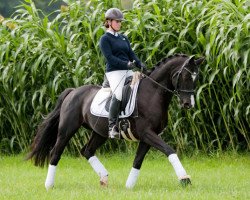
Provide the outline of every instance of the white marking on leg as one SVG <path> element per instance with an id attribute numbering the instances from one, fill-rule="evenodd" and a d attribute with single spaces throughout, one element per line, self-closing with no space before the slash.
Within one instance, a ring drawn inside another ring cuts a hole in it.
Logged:
<path id="1" fill-rule="evenodd" d="M 107 184 L 108 179 L 107 181 L 108 172 L 103 165 L 96 156 L 92 156 L 92 157 L 88 159 L 88 161 L 94 170 L 98 175 L 100 178 L 101 184 L 104 179 Z"/>
<path id="2" fill-rule="evenodd" d="M 191 97 L 191 106 L 194 107 L 195 103 L 194 95 L 191 95 L 190 99 Z"/>
<path id="3" fill-rule="evenodd" d="M 56 169 L 56 166 L 52 165 L 50 165 L 49 164 L 48 171 L 45 183 L 45 187 L 47 190 L 48 191 L 50 189 L 54 187 L 54 181 Z"/>
<path id="4" fill-rule="evenodd" d="M 132 168 L 128 177 L 126 184 L 126 188 L 131 189 L 135 186 L 137 179 L 139 175 L 140 170 L 133 168 Z"/>
<path id="5" fill-rule="evenodd" d="M 180 161 L 177 155 L 178 154 L 172 154 L 168 156 L 168 158 L 173 167 L 178 178 L 180 181 L 183 177 L 187 176 L 187 174 Z"/>

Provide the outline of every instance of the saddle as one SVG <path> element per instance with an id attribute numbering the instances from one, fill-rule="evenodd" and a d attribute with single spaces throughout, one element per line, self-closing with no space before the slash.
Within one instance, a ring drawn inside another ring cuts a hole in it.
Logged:
<path id="1" fill-rule="evenodd" d="M 126 79 L 125 84 L 122 91 L 123 95 L 122 96 L 121 111 L 119 115 L 118 126 L 120 134 L 119 138 L 122 139 L 122 138 L 129 141 L 138 141 L 138 139 L 134 137 L 134 136 L 131 130 L 131 126 L 129 120 L 127 119 L 130 115 L 135 117 L 138 115 L 136 107 L 136 97 L 138 88 L 140 81 L 141 76 L 140 72 L 134 72 L 134 75 Z M 108 118 L 109 112 L 109 107 L 111 100 L 112 96 L 112 92 L 109 86 L 109 84 L 107 78 L 105 77 L 103 82 L 102 87 L 97 93 L 94 98 L 91 104 L 90 109 L 91 114 L 95 115 L 96 116 Z"/>
<path id="2" fill-rule="evenodd" d="M 125 109 L 125 108 L 128 102 L 132 91 L 131 90 L 130 84 L 131 84 L 133 77 L 134 76 L 130 76 L 126 78 L 124 86 L 122 90 L 122 95 L 121 108 L 121 112 L 126 110 Z M 110 87 L 108 80 L 106 76 L 104 76 L 104 80 L 102 86 L 104 88 L 109 89 Z M 105 107 L 105 109 L 108 113 L 109 111 L 110 103 L 112 98 L 112 94 L 107 100 Z"/>
<path id="3" fill-rule="evenodd" d="M 133 77 L 131 76 L 126 79 L 124 87 L 123 86 L 123 91 L 121 107 L 121 112 L 119 116 L 119 118 L 126 118 L 132 115 L 135 109 L 136 105 L 136 96 L 140 80 L 140 76 L 141 76 L 139 72 L 135 72 Z M 108 118 L 109 107 L 112 96 L 112 92 L 109 86 L 109 84 L 107 78 L 105 77 L 103 82 L 102 87 L 97 93 L 94 98 L 91 104 L 90 110 L 93 115 Z"/>

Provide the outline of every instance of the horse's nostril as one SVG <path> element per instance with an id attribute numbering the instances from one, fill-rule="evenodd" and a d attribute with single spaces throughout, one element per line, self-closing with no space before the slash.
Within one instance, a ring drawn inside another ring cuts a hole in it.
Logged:
<path id="1" fill-rule="evenodd" d="M 184 108 L 190 108 L 190 104 L 188 103 L 184 103 Z"/>

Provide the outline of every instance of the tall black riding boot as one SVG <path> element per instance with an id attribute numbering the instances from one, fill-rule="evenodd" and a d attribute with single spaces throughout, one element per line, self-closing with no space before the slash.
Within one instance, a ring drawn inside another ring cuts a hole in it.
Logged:
<path id="1" fill-rule="evenodd" d="M 113 96 L 110 103 L 109 114 L 109 136 L 110 138 L 114 138 L 118 136 L 119 136 L 119 131 L 117 125 L 116 127 L 117 120 L 119 116 L 120 111 L 121 101 L 119 100 L 117 100 L 115 96 Z"/>

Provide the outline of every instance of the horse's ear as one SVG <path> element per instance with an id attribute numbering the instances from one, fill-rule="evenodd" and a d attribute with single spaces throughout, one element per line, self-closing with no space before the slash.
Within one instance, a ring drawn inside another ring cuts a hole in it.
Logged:
<path id="1" fill-rule="evenodd" d="M 205 57 L 202 57 L 196 60 L 194 60 L 195 65 L 197 65 L 197 66 L 201 64 L 202 64 L 205 59 Z"/>
<path id="2" fill-rule="evenodd" d="M 190 63 L 188 64 L 195 65 L 195 56 L 193 55 L 191 56 L 190 57 L 188 62 Z"/>

